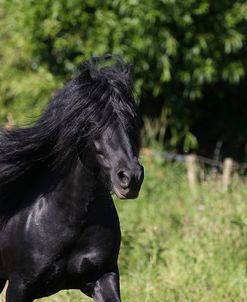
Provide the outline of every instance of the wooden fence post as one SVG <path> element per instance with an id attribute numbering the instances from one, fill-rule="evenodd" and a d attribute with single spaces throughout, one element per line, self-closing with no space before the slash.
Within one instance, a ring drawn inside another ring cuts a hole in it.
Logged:
<path id="1" fill-rule="evenodd" d="M 197 193 L 198 183 L 198 175 L 199 169 L 198 164 L 198 160 L 196 155 L 192 154 L 193 155 L 188 155 L 186 158 L 187 174 L 189 185 L 192 193 L 195 194 Z"/>
<path id="2" fill-rule="evenodd" d="M 233 170 L 234 164 L 233 160 L 230 158 L 225 158 L 223 165 L 223 171 L 222 180 L 223 190 L 226 191 L 228 190 L 230 186 L 231 178 Z"/>

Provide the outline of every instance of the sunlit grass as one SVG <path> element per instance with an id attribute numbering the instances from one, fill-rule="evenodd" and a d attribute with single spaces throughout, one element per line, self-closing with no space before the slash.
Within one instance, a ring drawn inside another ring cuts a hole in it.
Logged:
<path id="1" fill-rule="evenodd" d="M 142 302 L 220 302 L 233 302 L 247 301 L 247 194 L 246 183 L 236 179 L 229 193 L 222 193 L 220 184 L 210 180 L 202 185 L 197 197 L 192 197 L 187 185 L 186 176 L 183 166 L 168 165 L 159 160 L 143 159 L 145 166 L 145 182 L 139 199 L 134 201 L 116 201 L 122 228 L 122 246 L 119 260 L 121 275 L 121 285 L 123 301 Z M 80 301 L 85 302 L 91 300 L 77 291 L 64 291 L 39 301 L 61 302 Z"/>

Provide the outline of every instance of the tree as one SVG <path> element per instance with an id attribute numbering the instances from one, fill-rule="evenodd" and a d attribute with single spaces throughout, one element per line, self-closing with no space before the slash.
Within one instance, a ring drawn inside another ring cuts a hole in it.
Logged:
<path id="1" fill-rule="evenodd" d="M 139 101 L 142 114 L 150 119 L 156 119 L 163 114 L 156 132 L 150 134 L 165 141 L 167 147 L 188 150 L 199 147 L 206 152 L 211 152 L 217 140 L 221 139 L 229 143 L 230 137 L 235 136 L 233 144 L 241 138 L 241 142 L 246 142 L 246 127 L 237 127 L 235 134 L 227 135 L 227 129 L 222 137 L 221 132 L 226 120 L 232 118 L 231 112 L 227 112 L 227 108 L 233 106 L 245 108 L 245 97 L 238 97 L 239 93 L 246 95 L 242 83 L 246 78 L 246 39 L 247 29 L 246 25 L 247 7 L 246 1 L 220 0 L 216 1 L 202 0 L 159 0 L 155 1 L 143 0 L 110 1 L 84 0 L 55 0 L 51 1 L 15 0 L 2 0 L 1 15 L 1 31 L 0 60 L 1 64 L 0 77 L 1 84 L 0 91 L 1 120 L 5 121 L 8 111 L 12 113 L 16 123 L 23 123 L 31 107 L 32 115 L 36 115 L 52 95 L 54 89 L 60 87 L 65 80 L 69 78 L 82 61 L 92 56 L 107 53 L 117 53 L 134 64 L 135 90 Z M 213 132 L 209 151 L 203 133 L 209 134 Z M 221 117 L 217 115 L 218 120 L 214 120 L 214 107 L 223 112 Z M 213 125 L 207 124 L 208 129 L 200 130 L 207 118 Z M 244 122 L 236 115 L 233 120 L 239 125 Z M 233 101 L 229 99 L 229 95 L 237 99 Z M 168 130 L 160 133 L 160 128 Z M 230 106 L 224 107 L 224 102 Z"/>

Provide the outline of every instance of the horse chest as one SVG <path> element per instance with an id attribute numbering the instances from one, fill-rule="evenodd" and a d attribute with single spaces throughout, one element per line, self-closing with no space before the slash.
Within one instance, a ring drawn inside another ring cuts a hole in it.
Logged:
<path id="1" fill-rule="evenodd" d="M 40 297 L 54 293 L 62 289 L 75 288 L 82 288 L 86 283 L 94 282 L 97 278 L 117 265 L 117 261 L 121 237 L 118 216 L 112 200 L 97 200 L 87 208 L 83 215 L 78 211 L 74 214 L 59 208 L 52 203 L 48 203 L 47 200 L 40 199 L 33 205 L 32 212 L 27 208 L 11 220 L 0 237 L 0 248 L 3 265 L 0 265 L 0 271 L 8 278 L 14 274 L 20 275 L 31 284 L 36 297 Z"/>
<path id="2" fill-rule="evenodd" d="M 113 228 L 106 228 L 101 225 L 91 225 L 84 229 L 79 239 L 71 245 L 71 247 L 62 255 L 48 265 L 46 267 L 36 280 L 36 284 L 38 284 L 37 293 L 40 297 L 54 293 L 62 289 L 75 288 L 82 288 L 87 284 L 95 281 L 103 274 L 108 271 L 110 271 L 116 267 L 120 241 L 120 233 L 119 229 Z"/>

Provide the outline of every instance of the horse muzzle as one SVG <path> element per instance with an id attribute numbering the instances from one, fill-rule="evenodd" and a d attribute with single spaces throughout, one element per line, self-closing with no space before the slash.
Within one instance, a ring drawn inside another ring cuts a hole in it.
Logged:
<path id="1" fill-rule="evenodd" d="M 118 170 L 116 178 L 115 184 L 113 187 L 113 189 L 116 195 L 121 199 L 132 199 L 137 198 L 144 178 L 144 167 L 139 164 L 133 169 L 122 169 Z"/>

